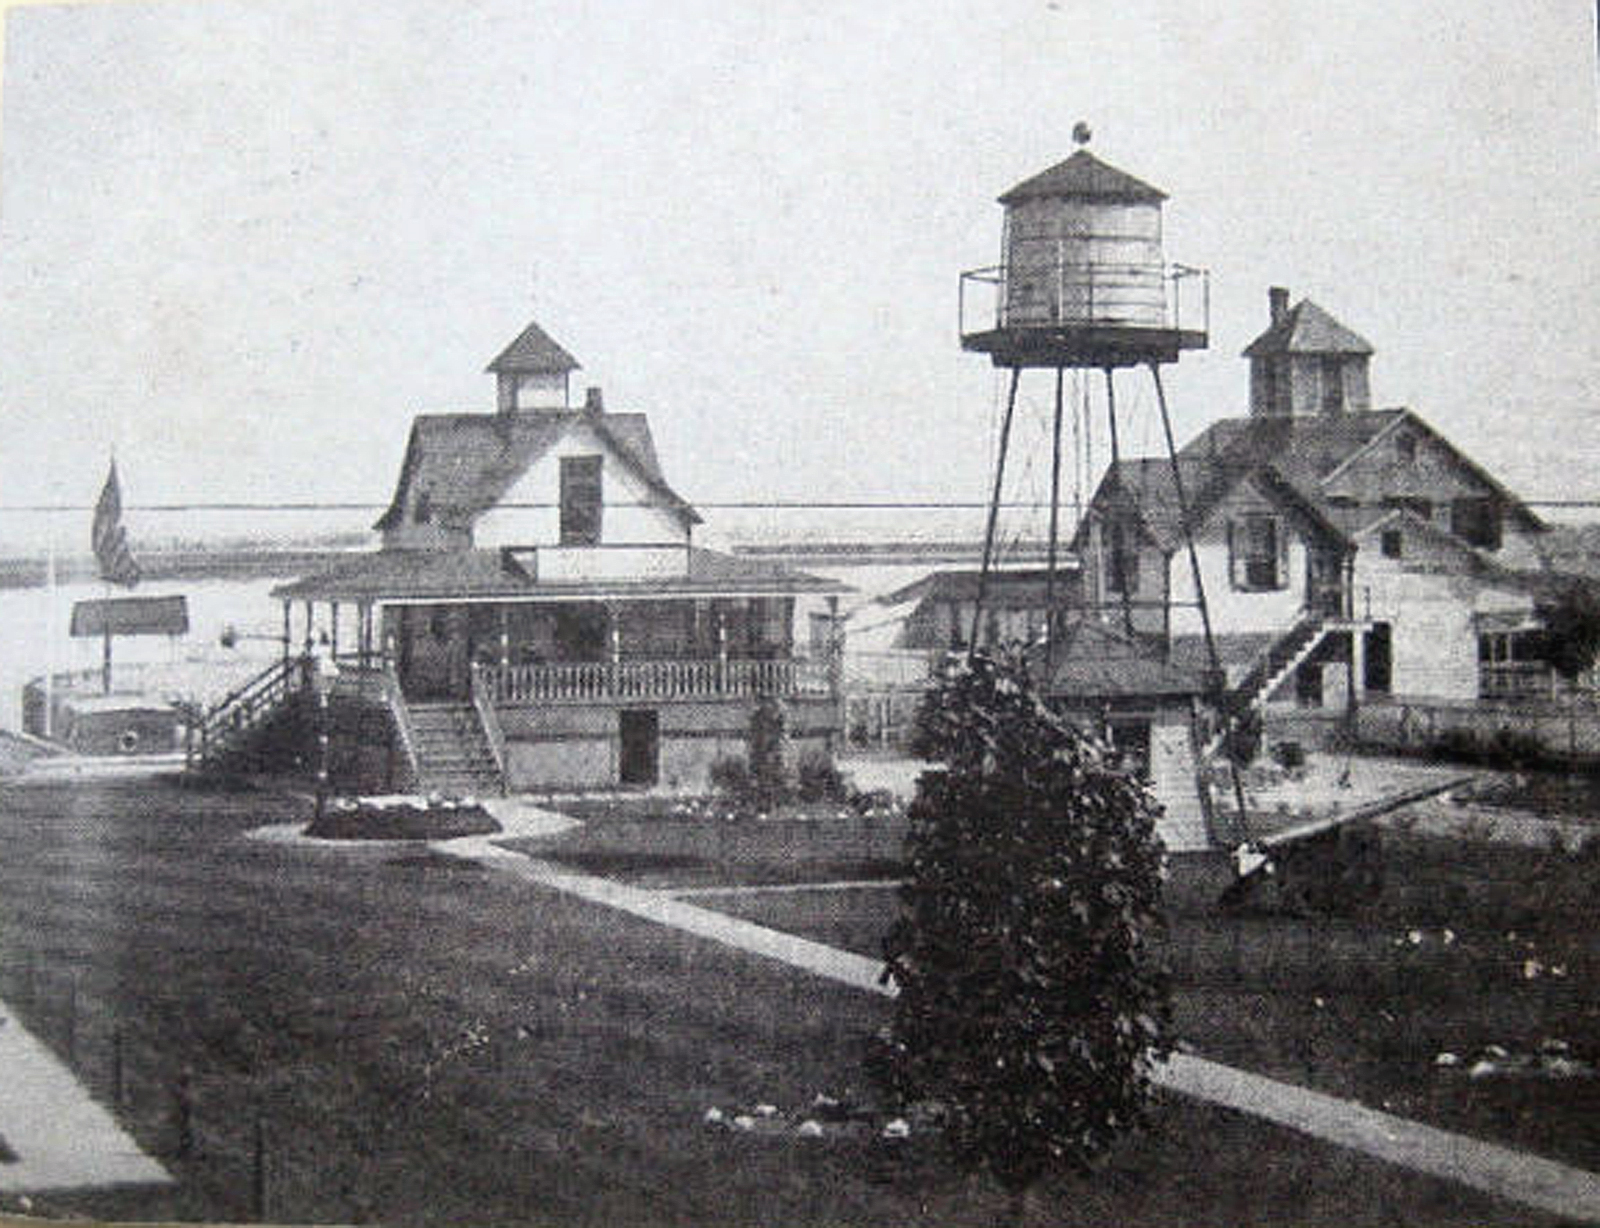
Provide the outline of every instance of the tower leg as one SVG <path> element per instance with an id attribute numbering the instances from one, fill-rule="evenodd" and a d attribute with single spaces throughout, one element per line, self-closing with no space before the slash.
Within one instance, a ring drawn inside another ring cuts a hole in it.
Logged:
<path id="1" fill-rule="evenodd" d="M 1106 366 L 1104 373 L 1106 387 L 1111 472 L 1116 473 L 1120 464 L 1119 430 L 1117 421 L 1113 369 Z M 1130 578 L 1119 571 L 1118 582 L 1125 633 L 1131 637 L 1135 633 L 1131 609 Z M 1138 569 L 1139 563 L 1137 554 L 1134 554 L 1134 567 Z"/>
<path id="2" fill-rule="evenodd" d="M 977 652 L 989 574 L 993 559 L 994 544 L 1013 414 L 1021 371 L 1021 367 L 1013 367 L 1006 406 L 1003 417 L 994 484 L 988 510 L 984 548 L 968 652 L 970 661 Z"/>
<path id="3" fill-rule="evenodd" d="M 1058 618 L 1055 596 L 1058 545 L 1062 447 L 1063 395 L 1064 369 L 1056 367 L 1054 410 L 1052 436 L 1052 459 L 1047 561 L 1045 612 L 1046 655 L 1045 675 L 1047 680 L 1053 670 L 1057 640 Z"/>

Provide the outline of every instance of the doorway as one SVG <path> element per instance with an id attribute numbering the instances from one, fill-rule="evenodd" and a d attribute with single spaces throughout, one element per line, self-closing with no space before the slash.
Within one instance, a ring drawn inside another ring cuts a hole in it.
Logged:
<path id="1" fill-rule="evenodd" d="M 659 712 L 653 709 L 630 709 L 620 712 L 620 741 L 619 774 L 621 784 L 653 786 L 659 780 Z"/>
<path id="2" fill-rule="evenodd" d="M 1365 634 L 1364 655 L 1365 656 L 1363 686 L 1366 691 L 1379 694 L 1389 694 L 1392 686 L 1392 629 L 1388 622 L 1378 622 Z"/>

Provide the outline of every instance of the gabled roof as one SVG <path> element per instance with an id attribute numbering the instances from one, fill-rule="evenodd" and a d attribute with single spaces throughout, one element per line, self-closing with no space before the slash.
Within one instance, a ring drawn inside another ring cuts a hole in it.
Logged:
<path id="1" fill-rule="evenodd" d="M 1042 645 L 1030 650 L 1031 663 L 1040 675 L 1040 690 L 1050 698 L 1090 701 L 1123 698 L 1168 696 L 1177 697 L 1201 695 L 1205 689 L 1202 674 L 1167 661 L 1155 649 L 1132 637 L 1126 636 L 1098 619 L 1083 617 L 1065 626 L 1057 643 L 1048 677 L 1042 675 L 1046 651 Z"/>
<path id="2" fill-rule="evenodd" d="M 272 597 L 281 600 L 419 601 L 552 600 L 718 596 L 791 595 L 804 593 L 835 594 L 850 591 L 848 585 L 787 569 L 778 564 L 689 547 L 684 575 L 558 582 L 538 581 L 510 550 L 488 549 L 433 550 L 387 549 L 352 556 L 322 571 L 273 589 Z"/>
<path id="3" fill-rule="evenodd" d="M 530 322 L 520 335 L 509 344 L 485 369 L 491 373 L 567 373 L 582 366 L 566 350 L 557 343 L 535 322 Z"/>
<path id="4" fill-rule="evenodd" d="M 646 417 L 642 415 L 569 411 L 529 411 L 501 414 L 426 414 L 415 418 L 392 504 L 374 526 L 381 531 L 401 523 L 410 488 L 427 491 L 433 519 L 448 527 L 465 528 L 479 515 L 493 507 L 529 468 L 578 423 L 596 430 L 666 506 L 692 525 L 702 520 L 696 511 L 669 487 L 661 471 Z"/>
<path id="5" fill-rule="evenodd" d="M 1325 536 L 1340 542 L 1345 536 L 1312 500 L 1308 499 L 1271 467 L 1228 457 L 1193 457 L 1185 450 L 1179 454 L 1178 463 L 1191 526 L 1198 529 L 1222 501 L 1247 479 L 1255 479 L 1274 500 L 1296 511 Z M 1163 458 L 1143 458 L 1124 461 L 1109 469 L 1092 503 L 1104 512 L 1119 508 L 1133 512 L 1154 543 L 1167 553 L 1183 544 L 1184 519 L 1170 460 Z"/>
<path id="6" fill-rule="evenodd" d="M 1318 354 L 1372 354 L 1374 348 L 1363 338 L 1339 322 L 1309 299 L 1303 299 L 1242 351 L 1246 358 L 1291 353 Z"/>
<path id="7" fill-rule="evenodd" d="M 1086 150 L 1079 150 L 1066 160 L 1020 183 L 998 198 L 1001 204 L 1010 205 L 1032 198 L 1065 197 L 1091 198 L 1136 203 L 1158 203 L 1166 199 L 1166 194 L 1146 183 L 1101 161 Z"/>
<path id="8" fill-rule="evenodd" d="M 1371 507 L 1345 508 L 1328 496 L 1326 484 L 1365 452 L 1405 424 L 1435 441 L 1500 498 L 1508 512 L 1536 531 L 1545 527 L 1530 508 L 1411 410 L 1396 408 L 1311 416 L 1263 415 L 1217 421 L 1180 450 L 1178 459 L 1193 522 L 1196 526 L 1247 475 L 1254 475 L 1286 497 L 1340 541 L 1348 541 L 1374 521 Z M 1122 505 L 1136 510 L 1143 526 L 1162 549 L 1173 549 L 1182 542 L 1182 516 L 1167 459 L 1126 460 L 1106 474 L 1092 504 L 1103 511 Z"/>

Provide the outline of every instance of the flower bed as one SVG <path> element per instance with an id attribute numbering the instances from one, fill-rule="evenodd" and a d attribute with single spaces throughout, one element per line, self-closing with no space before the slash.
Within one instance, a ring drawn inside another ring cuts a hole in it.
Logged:
<path id="1" fill-rule="evenodd" d="M 329 801 L 322 816 L 307 828 L 306 834 L 316 838 L 342 840 L 410 840 L 429 841 L 501 832 L 501 825 L 475 800 L 397 795 L 376 797 L 334 798 Z"/>

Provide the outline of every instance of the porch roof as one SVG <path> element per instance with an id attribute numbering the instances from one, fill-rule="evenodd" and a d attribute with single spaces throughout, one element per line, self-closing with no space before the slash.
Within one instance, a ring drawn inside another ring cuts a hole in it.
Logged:
<path id="1" fill-rule="evenodd" d="M 788 569 L 768 561 L 738 557 L 690 546 L 685 574 L 673 576 L 556 582 L 534 580 L 507 551 L 491 549 L 441 550 L 383 550 L 354 556 L 327 569 L 276 588 L 271 595 L 283 601 L 349 601 L 355 603 L 480 602 L 627 599 L 653 599 L 678 597 L 822 595 L 850 592 L 849 585 Z"/>

